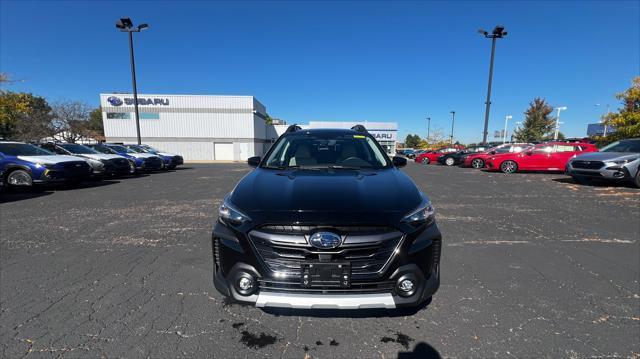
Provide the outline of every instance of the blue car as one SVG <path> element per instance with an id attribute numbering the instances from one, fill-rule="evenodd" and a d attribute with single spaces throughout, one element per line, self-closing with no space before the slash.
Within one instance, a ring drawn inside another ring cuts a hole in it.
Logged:
<path id="1" fill-rule="evenodd" d="M 4 184 L 8 186 L 32 186 L 38 183 L 44 183 L 74 181 L 72 182 L 88 180 L 92 173 L 92 169 L 88 162 L 73 156 L 58 155 L 33 145 L 20 142 L 0 141 L 0 170 Z"/>
<path id="2" fill-rule="evenodd" d="M 90 147 L 101 153 L 110 154 L 116 154 L 135 160 L 136 172 L 148 172 L 164 169 L 164 161 L 158 156 L 146 153 L 138 153 L 120 144 L 101 143 L 96 145 L 87 145 Z"/>
<path id="3" fill-rule="evenodd" d="M 173 169 L 180 165 L 184 163 L 182 156 L 177 155 L 169 153 L 159 151 L 147 145 L 132 145 L 124 145 L 128 148 L 135 152 L 140 153 L 146 153 L 155 155 L 161 158 L 164 163 L 165 169 Z"/>

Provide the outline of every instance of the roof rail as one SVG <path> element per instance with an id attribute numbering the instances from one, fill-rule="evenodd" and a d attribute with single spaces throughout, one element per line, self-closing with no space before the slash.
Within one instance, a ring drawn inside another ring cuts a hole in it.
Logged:
<path id="1" fill-rule="evenodd" d="M 368 132 L 366 128 L 362 125 L 358 125 L 360 124 L 353 126 L 351 129 L 358 132 L 362 132 L 366 133 Z"/>
<path id="2" fill-rule="evenodd" d="M 296 124 L 292 125 L 290 125 L 285 132 L 285 133 L 289 133 L 298 131 L 302 130 L 302 128 Z"/>

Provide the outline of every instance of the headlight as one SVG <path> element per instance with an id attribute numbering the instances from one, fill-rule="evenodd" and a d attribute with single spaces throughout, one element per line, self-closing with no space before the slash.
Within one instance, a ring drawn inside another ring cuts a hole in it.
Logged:
<path id="1" fill-rule="evenodd" d="M 433 222 L 435 218 L 435 214 L 434 209 L 430 201 L 425 196 L 420 206 L 415 210 L 414 210 L 404 217 L 403 216 L 402 222 L 412 224 L 416 224 L 429 223 Z"/>
<path id="2" fill-rule="evenodd" d="M 635 161 L 637 159 L 624 159 L 626 160 L 621 160 L 611 161 L 611 162 L 619 165 L 623 165 L 628 163 L 631 162 Z"/>
<path id="3" fill-rule="evenodd" d="M 103 168 L 104 167 L 104 163 L 101 161 L 88 158 L 86 159 L 85 159 L 93 168 L 98 170 Z"/>
<path id="4" fill-rule="evenodd" d="M 50 169 L 54 168 L 55 164 L 43 163 L 36 163 L 35 166 L 37 168 L 45 168 Z"/>
<path id="5" fill-rule="evenodd" d="M 251 221 L 251 219 L 233 206 L 228 199 L 227 196 L 224 201 L 219 208 L 219 217 L 223 222 L 228 223 L 234 225 L 238 225 L 247 222 Z"/>

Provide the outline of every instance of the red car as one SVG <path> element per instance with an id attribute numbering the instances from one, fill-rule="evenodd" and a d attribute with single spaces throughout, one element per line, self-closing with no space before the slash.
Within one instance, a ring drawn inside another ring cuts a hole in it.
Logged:
<path id="1" fill-rule="evenodd" d="M 513 173 L 519 171 L 540 171 L 563 172 L 569 159 L 579 154 L 589 152 L 597 152 L 596 146 L 592 144 L 581 142 L 570 143 L 564 142 L 548 142 L 531 147 L 519 153 L 511 153 L 497 154 L 490 157 L 486 160 L 486 166 L 489 171 L 500 171 L 504 173 Z"/>
<path id="2" fill-rule="evenodd" d="M 459 151 L 460 150 L 453 147 L 445 147 L 432 151 L 425 152 L 415 157 L 414 161 L 422 164 L 437 163 L 437 158 L 445 154 Z"/>
<path id="3" fill-rule="evenodd" d="M 507 153 L 518 153 L 533 145 L 526 143 L 508 143 L 506 144 L 502 144 L 482 152 L 474 153 L 465 156 L 463 159 L 462 167 L 472 167 L 477 169 L 485 167 L 485 163 L 487 159 L 493 155 Z"/>

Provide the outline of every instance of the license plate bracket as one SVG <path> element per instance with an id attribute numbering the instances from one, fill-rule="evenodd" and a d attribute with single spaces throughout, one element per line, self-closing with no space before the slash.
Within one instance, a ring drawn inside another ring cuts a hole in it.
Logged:
<path id="1" fill-rule="evenodd" d="M 351 268 L 349 263 L 333 262 L 314 262 L 312 263 L 303 263 L 301 266 L 302 271 L 301 278 L 301 285 L 304 287 L 332 287 L 349 288 L 351 285 Z"/>

